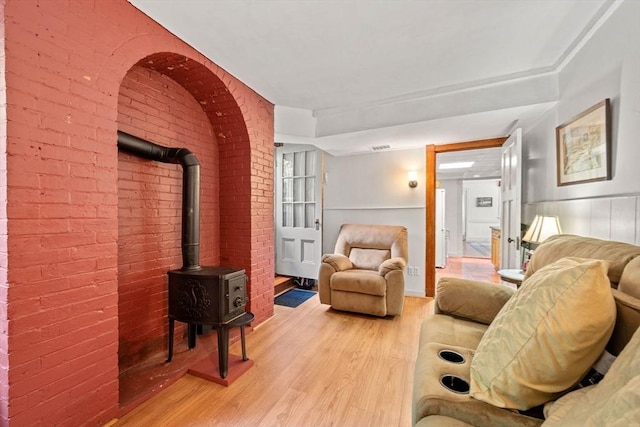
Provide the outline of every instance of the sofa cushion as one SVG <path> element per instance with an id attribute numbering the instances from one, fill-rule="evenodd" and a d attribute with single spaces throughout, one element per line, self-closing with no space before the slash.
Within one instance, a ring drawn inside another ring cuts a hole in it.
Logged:
<path id="1" fill-rule="evenodd" d="M 437 415 L 433 415 L 421 419 L 414 427 L 475 427 L 470 424 L 449 417 Z"/>
<path id="2" fill-rule="evenodd" d="M 612 332 L 615 320 L 615 306 L 607 277 L 607 261 L 564 258 L 542 268 L 529 278 L 506 304 L 489 327 L 478 346 L 470 371 L 471 395 L 475 398 L 500 407 L 525 410 L 554 399 L 579 381 L 601 354 Z"/>
<path id="3" fill-rule="evenodd" d="M 579 426 L 614 426 L 624 427 L 636 425 L 640 419 L 640 329 L 639 329 L 617 359 L 614 362 L 602 381 L 596 385 L 577 390 L 564 396 L 545 409 L 546 420 L 542 426 L 549 427 L 572 425 Z"/>
<path id="4" fill-rule="evenodd" d="M 622 273 L 620 281 L 618 285 L 618 290 L 624 293 L 632 296 L 640 300 L 640 256 L 638 256 L 630 261 L 626 266 Z"/>
<path id="5" fill-rule="evenodd" d="M 440 343 L 445 345 L 458 346 L 473 349 L 475 350 L 487 329 L 489 326 L 479 323 L 460 319 L 456 319 L 450 316 L 436 314 L 426 318 L 421 327 L 419 341 L 419 348 L 428 343 Z"/>
<path id="6" fill-rule="evenodd" d="M 356 269 L 378 270 L 379 266 L 386 260 L 390 258 L 390 250 L 362 248 L 351 248 L 349 255 L 349 258 Z"/>
<path id="7" fill-rule="evenodd" d="M 437 284 L 434 312 L 446 314 L 456 317 L 482 323 L 487 325 L 491 323 L 497 314 L 513 294 L 515 289 L 502 285 L 452 277 L 442 277 Z"/>
<path id="8" fill-rule="evenodd" d="M 330 282 L 330 286 L 332 290 L 344 291 L 379 296 L 384 296 L 386 291 L 386 280 L 375 271 L 369 270 L 352 269 L 334 273 L 331 277 Z"/>
<path id="9" fill-rule="evenodd" d="M 640 299 L 635 298 L 617 290 L 613 289 L 611 291 L 615 301 L 617 310 L 616 315 L 616 323 L 610 340 L 607 346 L 607 351 L 616 356 L 619 355 L 622 350 L 628 343 L 635 332 L 640 326 Z"/>

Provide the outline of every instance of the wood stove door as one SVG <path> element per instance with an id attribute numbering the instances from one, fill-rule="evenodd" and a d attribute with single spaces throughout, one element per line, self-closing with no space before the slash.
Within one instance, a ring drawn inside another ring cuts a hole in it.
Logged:
<path id="1" fill-rule="evenodd" d="M 275 261 L 276 273 L 280 275 L 317 279 L 322 253 L 322 232 L 321 228 L 322 218 L 322 152 L 305 145 L 286 145 L 277 149 L 276 156 L 276 176 L 275 189 L 276 197 L 275 210 L 276 239 L 275 246 Z"/>

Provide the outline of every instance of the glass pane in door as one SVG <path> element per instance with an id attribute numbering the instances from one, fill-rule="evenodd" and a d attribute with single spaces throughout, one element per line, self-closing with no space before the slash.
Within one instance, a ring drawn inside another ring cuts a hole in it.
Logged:
<path id="1" fill-rule="evenodd" d="M 282 179 L 282 224 L 286 227 L 295 227 L 314 228 L 316 216 L 315 207 L 315 179 L 316 163 L 314 151 L 298 151 L 300 152 L 287 153 L 283 154 Z"/>

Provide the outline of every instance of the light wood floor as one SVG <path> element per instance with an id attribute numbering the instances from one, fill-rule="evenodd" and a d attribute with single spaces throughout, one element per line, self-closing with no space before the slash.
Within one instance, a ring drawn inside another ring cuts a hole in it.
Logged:
<path id="1" fill-rule="evenodd" d="M 379 318 L 335 311 L 320 303 L 317 295 L 297 308 L 275 306 L 275 316 L 247 335 L 247 354 L 255 365 L 228 388 L 190 375 L 185 376 L 112 424 L 118 426 L 406 426 L 411 425 L 411 398 L 414 366 L 417 350 L 420 323 L 432 310 L 431 298 L 406 297 L 403 315 L 393 318 Z M 231 347 L 232 354 L 240 354 L 240 346 L 238 342 Z"/>
<path id="2" fill-rule="evenodd" d="M 494 283 L 498 284 L 502 282 L 493 265 L 489 259 L 461 257 L 448 257 L 445 268 L 436 268 L 436 282 L 443 276 L 463 278 Z"/>

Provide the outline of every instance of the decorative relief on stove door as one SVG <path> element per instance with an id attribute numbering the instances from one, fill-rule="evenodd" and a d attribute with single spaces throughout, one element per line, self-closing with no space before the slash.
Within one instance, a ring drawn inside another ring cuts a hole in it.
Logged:
<path id="1" fill-rule="evenodd" d="M 212 301 L 206 286 L 205 286 L 198 281 L 193 279 L 189 279 L 181 283 L 177 291 L 178 315 L 180 317 L 195 319 L 204 319 L 209 317 L 209 309 Z"/>

